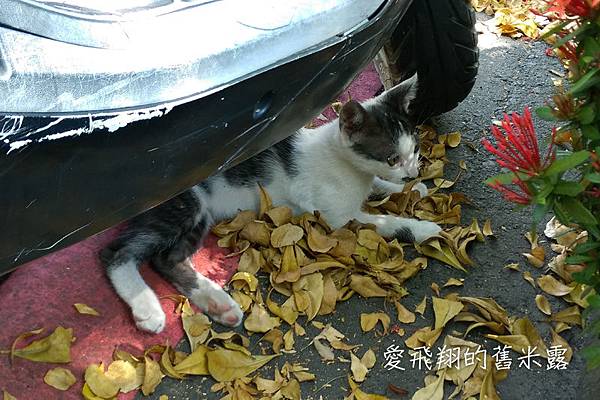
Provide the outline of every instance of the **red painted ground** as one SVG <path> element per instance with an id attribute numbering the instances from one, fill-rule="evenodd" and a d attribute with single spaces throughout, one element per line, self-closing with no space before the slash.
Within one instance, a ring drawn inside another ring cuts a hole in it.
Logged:
<path id="1" fill-rule="evenodd" d="M 17 358 L 11 366 L 7 356 L 0 355 L 0 390 L 5 389 L 20 400 L 55 399 L 79 399 L 85 369 L 90 363 L 110 362 L 113 349 L 120 347 L 136 354 L 153 344 L 169 342 L 175 345 L 183 336 L 179 318 L 174 313 L 174 303 L 169 300 L 161 300 L 167 316 L 167 326 L 160 335 L 150 335 L 137 330 L 131 318 L 129 310 L 114 292 L 98 260 L 97 252 L 115 236 L 115 230 L 110 230 L 50 255 L 31 262 L 17 269 L 0 287 L 0 349 L 10 348 L 12 341 L 21 333 L 43 327 L 50 333 L 58 325 L 73 328 L 76 339 L 72 347 L 72 362 L 67 365 L 78 379 L 78 383 L 64 393 L 45 385 L 43 378 L 46 371 L 59 365 L 32 362 Z M 218 248 L 214 237 L 208 237 L 204 247 L 193 258 L 199 271 L 222 284 L 226 282 L 237 268 L 237 258 L 224 258 L 226 252 Z M 373 67 L 369 66 L 340 98 L 346 102 L 349 91 L 351 98 L 360 101 L 371 98 L 381 86 L 378 76 Z M 154 288 L 159 296 L 176 293 L 175 289 L 146 266 L 141 270 L 149 285 Z M 73 307 L 73 303 L 85 303 L 100 312 L 100 317 L 79 314 Z M 327 118 L 336 118 L 330 108 L 323 113 Z M 130 399 L 134 397 L 131 393 L 118 399 Z"/>

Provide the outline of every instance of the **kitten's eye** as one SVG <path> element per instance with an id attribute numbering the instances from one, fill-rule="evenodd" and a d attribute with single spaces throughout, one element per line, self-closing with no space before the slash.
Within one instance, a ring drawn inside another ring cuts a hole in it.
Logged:
<path id="1" fill-rule="evenodd" d="M 397 154 L 391 154 L 387 159 L 388 164 L 392 167 L 396 165 L 400 162 L 400 156 Z"/>

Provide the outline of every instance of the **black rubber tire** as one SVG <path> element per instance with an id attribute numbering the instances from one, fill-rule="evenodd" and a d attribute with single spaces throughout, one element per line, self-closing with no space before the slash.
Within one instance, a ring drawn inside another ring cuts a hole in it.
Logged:
<path id="1" fill-rule="evenodd" d="M 465 0 L 414 0 L 411 6 L 388 42 L 384 45 L 384 49 L 393 81 L 397 83 L 418 72 L 419 80 L 419 89 L 413 112 L 422 120 L 452 110 L 469 94 L 475 82 L 478 69 L 479 52 L 477 45 L 477 34 L 475 30 L 475 13 Z"/>

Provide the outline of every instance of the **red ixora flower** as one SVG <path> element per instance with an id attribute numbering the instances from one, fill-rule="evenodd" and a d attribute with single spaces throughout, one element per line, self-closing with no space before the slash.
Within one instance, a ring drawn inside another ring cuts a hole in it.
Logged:
<path id="1" fill-rule="evenodd" d="M 555 12 L 559 18 L 563 19 L 567 17 L 585 17 L 589 15 L 592 10 L 597 9 L 600 4 L 600 0 L 545 0 L 549 7 L 546 11 L 546 13 Z"/>
<path id="2" fill-rule="evenodd" d="M 530 177 L 538 175 L 554 160 L 555 154 L 553 147 L 556 130 L 553 130 L 549 148 L 543 160 L 541 160 L 538 143 L 529 108 L 525 108 L 523 115 L 515 113 L 510 116 L 505 113 L 501 131 L 497 126 L 492 126 L 492 134 L 496 141 L 496 147 L 487 139 L 482 140 L 485 149 L 496 156 L 496 163 L 514 173 L 514 177 L 511 183 L 517 186 L 518 190 L 513 189 L 497 180 L 489 184 L 492 188 L 502 193 L 507 200 L 520 204 L 529 204 L 531 197 L 531 192 L 527 183 L 522 179 L 525 175 Z"/>

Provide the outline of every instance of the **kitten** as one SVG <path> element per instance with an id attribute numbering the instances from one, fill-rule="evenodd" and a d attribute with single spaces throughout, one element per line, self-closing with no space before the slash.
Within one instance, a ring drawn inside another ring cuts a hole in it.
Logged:
<path id="1" fill-rule="evenodd" d="M 101 259 L 106 266 L 108 275 L 118 294 L 131 308 L 138 329 L 158 333 L 164 328 L 165 316 L 157 297 L 138 272 L 139 265 L 146 260 L 205 313 L 223 325 L 236 326 L 241 323 L 243 314 L 237 303 L 218 285 L 196 271 L 189 258 L 197 249 L 213 222 L 232 217 L 240 210 L 259 208 L 258 182 L 265 187 L 272 198 L 273 204 L 290 206 L 296 214 L 318 210 L 333 228 L 339 228 L 351 220 L 374 224 L 382 236 L 420 242 L 438 233 L 441 228 L 435 223 L 387 215 L 372 215 L 361 211 L 362 203 L 372 194 L 385 195 L 403 190 L 402 178 L 418 176 L 419 146 L 410 106 L 416 91 L 416 76 L 373 99 L 361 104 L 351 101 L 342 106 L 339 119 L 313 130 L 303 129 L 281 142 L 229 170 L 215 175 L 165 203 L 134 218 L 116 240 L 101 252 Z M 428 192 L 424 184 L 413 187 L 424 196 Z"/>

